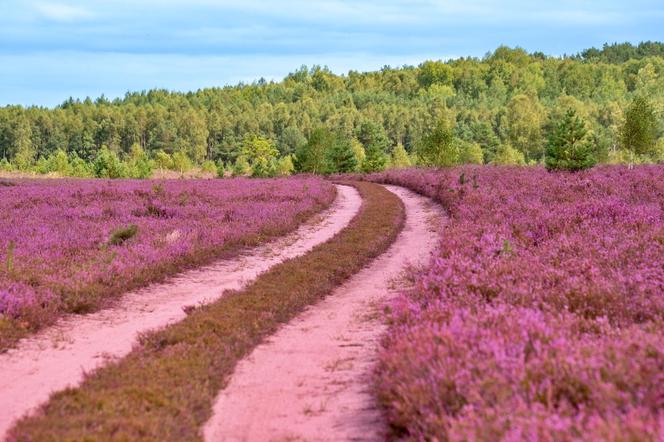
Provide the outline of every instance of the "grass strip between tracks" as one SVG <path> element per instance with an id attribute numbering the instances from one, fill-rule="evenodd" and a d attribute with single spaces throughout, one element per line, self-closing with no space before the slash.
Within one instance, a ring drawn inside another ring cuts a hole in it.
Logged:
<path id="1" fill-rule="evenodd" d="M 35 415 L 21 419 L 9 433 L 9 441 L 118 440 L 153 440 L 166 441 L 201 440 L 201 426 L 210 418 L 214 398 L 227 383 L 237 363 L 266 338 L 308 306 L 321 299 L 387 249 L 403 227 L 406 211 L 399 198 L 381 186 L 372 183 L 352 182 L 363 198 L 362 208 L 348 226 L 334 237 L 303 256 L 279 264 L 260 276 L 245 289 L 229 293 L 214 303 L 194 309 L 185 320 L 161 330 L 141 336 L 140 342 L 128 356 L 88 375 L 81 386 L 56 393 Z"/>

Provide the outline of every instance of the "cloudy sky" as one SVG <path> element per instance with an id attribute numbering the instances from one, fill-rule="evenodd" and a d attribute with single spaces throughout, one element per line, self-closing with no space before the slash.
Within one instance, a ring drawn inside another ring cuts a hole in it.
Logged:
<path id="1" fill-rule="evenodd" d="M 13 104 L 54 106 L 69 97 L 123 96 L 125 92 L 158 87 L 184 91 L 259 79 L 279 79 L 302 65 L 324 64 L 342 74 L 350 70 L 374 70 L 386 65 L 417 64 L 425 59 L 441 59 L 460 56 L 481 56 L 502 44 L 558 55 L 617 41 L 664 40 L 664 2 L 660 0 L 570 0 L 541 2 L 529 0 L 416 0 L 407 2 L 364 0 L 103 0 L 0 0 L 0 105 Z"/>

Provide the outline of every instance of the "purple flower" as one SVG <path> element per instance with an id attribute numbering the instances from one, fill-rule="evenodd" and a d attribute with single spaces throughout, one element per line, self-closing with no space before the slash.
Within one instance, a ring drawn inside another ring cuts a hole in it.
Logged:
<path id="1" fill-rule="evenodd" d="M 398 170 L 372 176 L 372 180 L 402 185 L 438 200 L 447 210 L 450 218 L 442 228 L 439 247 L 428 268 L 416 275 L 416 288 L 395 300 L 376 375 L 377 392 L 393 426 L 416 440 L 662 440 L 664 430 L 664 166 L 642 166 L 630 171 L 623 167 L 602 167 L 576 174 L 553 174 L 540 168 L 466 167 L 443 170 Z M 458 182 L 460 173 L 475 178 L 476 186 Z"/>

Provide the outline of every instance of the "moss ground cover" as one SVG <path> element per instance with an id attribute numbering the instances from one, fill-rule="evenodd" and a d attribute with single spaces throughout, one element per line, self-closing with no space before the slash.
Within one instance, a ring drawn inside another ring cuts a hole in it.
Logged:
<path id="1" fill-rule="evenodd" d="M 128 290 L 158 281 L 171 274 L 235 253 L 243 247 L 250 246 L 292 230 L 307 217 L 331 204 L 335 195 L 334 187 L 329 183 L 313 177 L 268 180 L 178 180 L 158 182 L 132 181 L 52 180 L 46 181 L 16 180 L 0 187 L 0 351 L 12 345 L 18 338 L 53 322 L 62 313 L 85 313 L 103 306 L 116 296 Z"/>
<path id="2" fill-rule="evenodd" d="M 245 356 L 266 337 L 309 305 L 319 300 L 385 250 L 394 240 L 403 226 L 405 214 L 400 199 L 382 187 L 369 183 L 355 183 L 363 199 L 362 208 L 347 228 L 307 254 L 275 266 L 243 290 L 231 293 L 212 304 L 194 309 L 185 320 L 168 328 L 145 335 L 129 356 L 89 375 L 81 387 L 56 393 L 37 415 L 21 420 L 10 433 L 9 440 L 25 441 L 42 440 L 197 440 L 201 438 L 200 428 L 209 418 L 214 397 L 225 384 L 238 360 Z"/>
<path id="3" fill-rule="evenodd" d="M 371 180 L 405 186 L 439 201 L 449 212 L 438 250 L 430 266 L 413 276 L 417 284 L 394 303 L 375 381 L 378 394 L 396 436 L 410 440 L 567 440 L 660 441 L 664 436 L 664 166 L 643 166 L 630 170 L 625 167 L 601 167 L 581 173 L 548 173 L 540 168 L 467 167 L 433 171 L 411 169 L 372 175 Z"/>

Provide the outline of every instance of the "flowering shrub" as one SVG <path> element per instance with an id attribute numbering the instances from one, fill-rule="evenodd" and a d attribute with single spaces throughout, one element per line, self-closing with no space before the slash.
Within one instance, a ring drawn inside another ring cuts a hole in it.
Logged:
<path id="1" fill-rule="evenodd" d="M 96 308 L 111 296 L 154 281 L 180 270 L 206 262 L 245 245 L 252 245 L 266 237 L 284 233 L 293 228 L 307 216 L 331 203 L 334 195 L 332 184 L 313 178 L 291 178 L 271 180 L 238 179 L 218 181 L 177 180 L 158 183 L 140 181 L 16 181 L 14 186 L 0 186 L 0 348 L 7 344 L 8 335 L 17 328 L 35 329 L 57 316 L 57 312 L 83 312 Z"/>
<path id="2" fill-rule="evenodd" d="M 539 168 L 469 167 L 440 171 L 398 170 L 370 176 L 372 180 L 403 185 L 438 200 L 449 211 L 449 218 L 443 226 L 440 245 L 428 268 L 415 275 L 416 287 L 400 296 L 391 309 L 390 328 L 381 351 L 376 378 L 377 392 L 395 432 L 406 438 L 417 440 L 658 440 L 664 439 L 664 166 L 642 166 L 630 171 L 623 167 L 603 167 L 575 174 L 548 173 Z"/>

